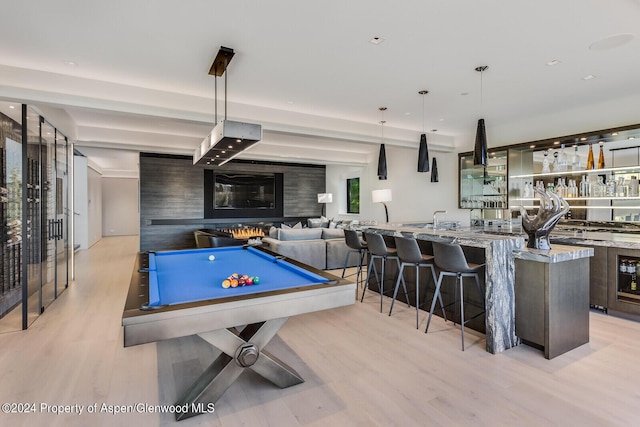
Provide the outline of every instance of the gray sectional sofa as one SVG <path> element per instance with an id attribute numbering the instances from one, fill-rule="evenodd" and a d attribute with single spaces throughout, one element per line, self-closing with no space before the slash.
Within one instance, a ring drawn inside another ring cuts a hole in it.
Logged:
<path id="1" fill-rule="evenodd" d="M 303 228 L 301 229 L 281 229 L 271 230 L 270 237 L 265 237 L 261 240 L 269 250 L 319 269 L 334 269 L 343 268 L 346 255 L 349 249 L 345 242 L 344 229 L 330 228 Z M 350 257 L 348 266 L 356 266 L 359 258 L 354 255 Z"/>

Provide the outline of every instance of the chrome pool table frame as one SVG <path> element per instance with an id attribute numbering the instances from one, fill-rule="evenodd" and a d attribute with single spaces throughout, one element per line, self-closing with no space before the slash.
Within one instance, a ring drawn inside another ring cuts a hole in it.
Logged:
<path id="1" fill-rule="evenodd" d="M 187 390 L 175 404 L 195 408 L 197 403 L 215 403 L 245 369 L 251 369 L 281 388 L 288 387 L 305 381 L 293 369 L 263 349 L 291 316 L 350 305 L 355 303 L 356 283 L 341 279 L 291 260 L 286 260 L 332 279 L 329 283 L 317 284 L 290 289 L 269 291 L 259 294 L 173 305 L 150 311 L 141 309 L 148 301 L 148 275 L 144 270 L 144 254 L 139 254 L 133 273 L 123 315 L 124 339 L 125 347 L 196 334 L 222 353 Z M 181 420 L 199 413 L 176 413 L 176 419 Z"/>

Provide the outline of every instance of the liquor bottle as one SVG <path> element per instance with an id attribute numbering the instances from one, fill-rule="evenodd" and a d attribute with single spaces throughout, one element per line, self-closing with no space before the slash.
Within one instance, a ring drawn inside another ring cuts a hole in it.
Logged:
<path id="1" fill-rule="evenodd" d="M 549 173 L 551 172 L 550 167 L 548 156 L 548 151 L 544 151 L 544 156 L 542 164 L 542 173 Z"/>
<path id="2" fill-rule="evenodd" d="M 580 170 L 581 166 L 580 161 L 580 157 L 578 153 L 578 147 L 576 144 L 574 147 L 574 153 L 572 159 L 572 171 L 576 171 Z"/>
<path id="3" fill-rule="evenodd" d="M 606 181 L 605 188 L 605 195 L 609 197 L 612 197 L 616 195 L 616 182 L 613 174 L 612 173 Z"/>
<path id="4" fill-rule="evenodd" d="M 558 157 L 559 155 L 557 151 L 554 151 L 553 155 L 554 157 L 553 162 L 551 166 L 553 172 L 559 172 L 558 167 Z"/>
<path id="5" fill-rule="evenodd" d="M 590 195 L 590 186 L 586 175 L 583 175 L 580 185 L 580 197 L 589 197 Z"/>
<path id="6" fill-rule="evenodd" d="M 629 188 L 629 194 L 627 194 L 631 197 L 638 197 L 639 193 L 639 185 L 638 181 L 637 176 L 631 176 Z"/>
<path id="7" fill-rule="evenodd" d="M 568 159 L 567 155 L 565 151 L 565 146 L 566 145 L 562 144 L 559 156 L 558 155 L 557 170 L 559 172 L 564 172 L 568 171 Z"/>
<path id="8" fill-rule="evenodd" d="M 594 157 L 592 148 L 592 144 L 591 145 L 590 143 L 589 148 L 587 163 L 587 167 L 585 167 L 589 170 L 594 168 Z"/>
<path id="9" fill-rule="evenodd" d="M 601 169 L 605 168 L 605 163 L 603 149 L 603 142 L 601 142 L 599 143 L 600 149 L 599 154 L 598 165 L 598 169 Z"/>

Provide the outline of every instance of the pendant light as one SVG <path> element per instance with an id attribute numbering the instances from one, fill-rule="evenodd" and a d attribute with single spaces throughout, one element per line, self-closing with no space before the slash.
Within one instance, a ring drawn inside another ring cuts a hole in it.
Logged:
<path id="1" fill-rule="evenodd" d="M 481 165 L 486 166 L 487 162 L 487 143 L 485 126 L 484 119 L 478 119 L 477 129 L 475 142 L 474 149 L 474 165 Z M 483 92 L 482 78 L 482 74 L 489 66 L 480 66 L 475 68 L 475 71 L 479 72 L 481 77 L 480 78 L 481 112 L 482 114 Z"/>
<path id="2" fill-rule="evenodd" d="M 431 173 L 431 182 L 439 182 L 438 173 L 438 171 L 436 159 L 434 156 L 432 160 Z"/>
<path id="3" fill-rule="evenodd" d="M 382 120 L 380 120 L 381 128 L 381 143 L 379 153 L 378 165 L 377 174 L 379 180 L 387 180 L 387 168 L 385 147 L 384 140 L 384 124 L 387 123 L 383 120 L 384 118 L 384 112 L 388 108 L 384 107 L 380 107 L 381 114 Z"/>
<path id="4" fill-rule="evenodd" d="M 426 90 L 422 90 L 418 92 L 422 97 L 423 122 L 422 129 L 422 133 L 420 137 L 417 171 L 420 172 L 429 172 L 429 159 L 428 148 L 425 130 L 425 111 L 424 96 L 429 92 Z"/>

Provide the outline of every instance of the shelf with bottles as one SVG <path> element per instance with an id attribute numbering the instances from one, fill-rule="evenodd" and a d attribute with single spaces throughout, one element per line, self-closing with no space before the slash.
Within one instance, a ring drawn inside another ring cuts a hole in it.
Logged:
<path id="1" fill-rule="evenodd" d="M 538 173 L 525 174 L 509 176 L 509 179 L 532 178 L 550 178 L 564 176 L 596 175 L 602 175 L 614 173 L 615 174 L 636 174 L 640 175 L 640 166 L 624 166 L 622 167 L 615 167 L 599 169 L 583 169 L 560 172 Z"/>

